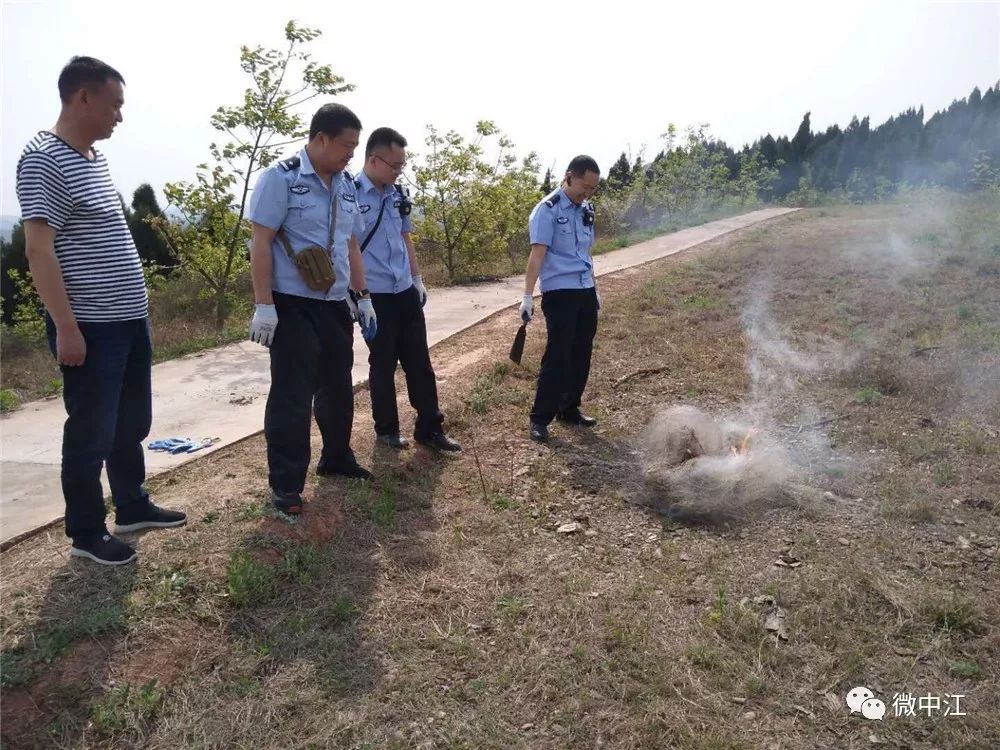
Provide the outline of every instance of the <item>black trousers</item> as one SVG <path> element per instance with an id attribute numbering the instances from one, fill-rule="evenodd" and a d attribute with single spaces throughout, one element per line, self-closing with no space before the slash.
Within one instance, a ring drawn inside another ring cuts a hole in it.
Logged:
<path id="1" fill-rule="evenodd" d="M 547 425 L 559 414 L 572 414 L 578 410 L 589 375 L 594 336 L 596 335 L 598 314 L 596 289 L 555 289 L 542 294 L 541 304 L 547 326 L 547 342 L 539 373 L 535 400 L 530 417 L 533 423 Z"/>
<path id="2" fill-rule="evenodd" d="M 151 426 L 151 365 L 152 353 L 149 318 L 127 321 L 78 324 L 86 343 L 86 357 L 83 366 L 62 367 L 64 400 L 67 416 L 63 431 L 61 481 L 66 505 L 65 526 L 66 535 L 79 542 L 106 534 L 104 495 L 100 473 L 105 464 L 116 510 L 123 511 L 150 502 L 142 486 L 145 476 L 143 445 Z M 51 318 L 45 317 L 50 350 L 56 355 L 56 330 Z"/>
<path id="3" fill-rule="evenodd" d="M 395 374 L 397 363 L 401 364 L 405 375 L 410 405 L 418 412 L 413 435 L 418 438 L 430 438 L 442 430 L 443 416 L 439 409 L 436 381 L 428 350 L 426 324 L 417 289 L 413 286 L 400 293 L 372 293 L 371 297 L 378 321 L 378 330 L 375 339 L 368 343 L 370 371 L 369 381 L 375 430 L 378 435 L 395 435 L 400 431 L 395 388 Z"/>
<path id="4" fill-rule="evenodd" d="M 350 444 L 353 416 L 353 392 L 351 374 L 353 363 L 352 322 L 347 302 L 319 300 L 274 292 L 278 323 L 270 349 L 271 385 L 265 411 L 265 429 L 270 487 L 282 493 L 302 492 L 310 460 L 311 415 L 313 411 L 322 436 L 323 448 L 320 463 L 333 464 L 354 459 Z"/>

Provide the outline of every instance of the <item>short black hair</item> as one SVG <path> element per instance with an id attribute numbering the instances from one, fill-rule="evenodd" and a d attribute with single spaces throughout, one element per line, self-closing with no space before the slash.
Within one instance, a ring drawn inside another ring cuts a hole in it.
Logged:
<path id="1" fill-rule="evenodd" d="M 110 79 L 116 80 L 124 85 L 125 81 L 121 74 L 109 65 L 93 57 L 81 56 L 74 56 L 63 68 L 58 79 L 58 88 L 61 100 L 66 104 L 82 88 L 103 85 Z"/>
<path id="2" fill-rule="evenodd" d="M 361 121 L 350 109 L 343 105 L 335 103 L 329 103 L 322 106 L 313 116 L 310 126 L 310 140 L 322 133 L 331 138 L 336 138 L 344 129 L 353 129 L 361 131 L 362 127 Z"/>
<path id="3" fill-rule="evenodd" d="M 388 127 L 380 127 L 372 131 L 367 141 L 365 153 L 366 157 L 371 155 L 374 150 L 379 147 L 397 145 L 405 149 L 407 145 L 407 140 L 397 131 Z"/>
<path id="4" fill-rule="evenodd" d="M 583 177 L 586 172 L 593 172 L 600 175 L 600 169 L 596 161 L 592 157 L 585 155 L 578 155 L 572 159 L 567 168 L 567 173 L 579 177 Z"/>

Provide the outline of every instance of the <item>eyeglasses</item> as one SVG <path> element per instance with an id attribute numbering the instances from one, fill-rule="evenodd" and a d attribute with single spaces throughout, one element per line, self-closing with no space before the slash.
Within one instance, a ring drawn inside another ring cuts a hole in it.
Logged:
<path id="1" fill-rule="evenodd" d="M 399 164 L 393 164 L 387 161 L 378 155 L 374 155 L 374 159 L 375 158 L 382 162 L 392 170 L 397 173 L 402 173 L 405 168 L 407 164 L 405 161 Z"/>

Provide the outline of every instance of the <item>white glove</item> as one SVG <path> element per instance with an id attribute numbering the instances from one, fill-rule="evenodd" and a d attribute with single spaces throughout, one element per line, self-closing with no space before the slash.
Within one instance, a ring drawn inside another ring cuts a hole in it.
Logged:
<path id="1" fill-rule="evenodd" d="M 519 314 L 522 321 L 526 323 L 530 322 L 533 316 L 533 296 L 530 294 L 524 294 L 519 310 Z"/>
<path id="2" fill-rule="evenodd" d="M 421 307 L 425 306 L 428 296 L 427 290 L 423 283 L 421 274 L 412 278 L 419 295 Z"/>
<path id="3" fill-rule="evenodd" d="M 595 286 L 595 290 L 597 301 L 597 310 L 599 314 L 602 307 L 602 299 L 599 291 L 598 291 Z"/>
<path id="4" fill-rule="evenodd" d="M 275 305 L 255 304 L 255 311 L 250 324 L 249 339 L 266 347 L 270 346 L 273 341 L 278 321 Z"/>
<path id="5" fill-rule="evenodd" d="M 372 341 L 375 337 L 377 333 L 377 317 L 370 297 L 364 297 L 359 300 L 357 304 L 357 310 L 358 320 L 364 340 L 368 342 Z"/>
<path id="6" fill-rule="evenodd" d="M 354 297 L 353 291 L 349 290 L 348 295 L 345 301 L 347 302 L 352 322 L 358 322 L 358 307 Z"/>

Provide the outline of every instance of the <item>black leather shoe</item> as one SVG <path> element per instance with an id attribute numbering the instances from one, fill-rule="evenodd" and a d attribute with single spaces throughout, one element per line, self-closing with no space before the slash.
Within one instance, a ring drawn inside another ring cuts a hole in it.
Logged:
<path id="1" fill-rule="evenodd" d="M 329 463 L 321 461 L 317 466 L 316 471 L 317 475 L 322 477 L 333 476 L 339 476 L 349 478 L 365 480 L 369 480 L 373 479 L 372 473 L 360 465 L 355 461 L 346 461 L 334 463 Z"/>
<path id="2" fill-rule="evenodd" d="M 583 414 L 577 410 L 576 411 L 557 415 L 557 419 L 563 423 L 572 425 L 590 427 L 596 425 L 597 419 Z"/>
<path id="3" fill-rule="evenodd" d="M 461 446 L 442 432 L 440 432 L 428 438 L 419 437 L 415 437 L 416 442 L 422 445 L 444 452 L 461 452 Z"/>
<path id="4" fill-rule="evenodd" d="M 409 441 L 397 433 L 395 434 L 381 434 L 376 437 L 377 442 L 383 445 L 399 450 L 407 449 L 409 446 Z"/>
<path id="5" fill-rule="evenodd" d="M 302 497 L 299 493 L 295 492 L 284 493 L 272 489 L 271 501 L 274 508 L 285 514 L 292 515 L 297 515 L 301 513 L 303 505 Z"/>
<path id="6" fill-rule="evenodd" d="M 531 423 L 530 430 L 530 435 L 531 439 L 537 442 L 547 442 L 549 439 L 549 434 L 548 427 L 545 425 Z"/>

